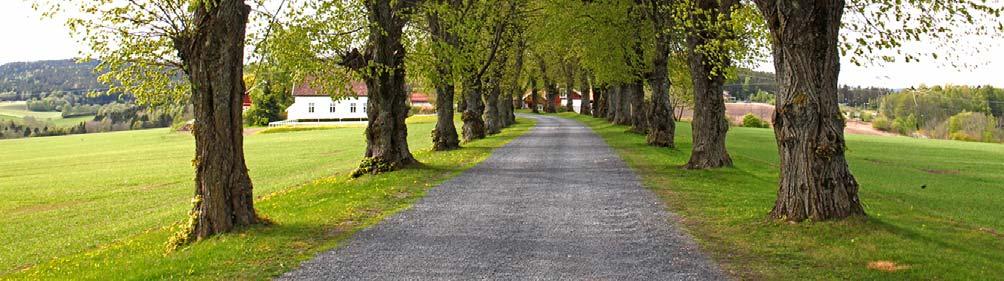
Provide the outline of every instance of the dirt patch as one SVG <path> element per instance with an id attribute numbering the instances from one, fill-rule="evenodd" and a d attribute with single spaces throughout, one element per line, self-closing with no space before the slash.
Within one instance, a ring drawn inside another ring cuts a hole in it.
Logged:
<path id="1" fill-rule="evenodd" d="M 859 121 L 853 120 L 847 120 L 845 128 L 845 133 L 848 134 L 866 135 L 879 136 L 898 136 L 895 134 L 878 130 L 872 127 L 871 123 L 867 123 Z"/>
<path id="2" fill-rule="evenodd" d="M 344 221 L 340 223 L 332 228 L 328 229 L 325 233 L 325 237 L 329 239 L 337 237 L 352 230 L 360 224 L 357 222 L 352 220 Z"/>
<path id="3" fill-rule="evenodd" d="M 946 170 L 926 169 L 922 169 L 922 171 L 923 171 L 930 174 L 951 175 L 955 175 L 960 173 L 960 170 Z"/>
<path id="4" fill-rule="evenodd" d="M 996 230 L 991 228 L 986 228 L 982 227 L 977 230 L 993 235 L 991 236 L 994 236 L 1000 238 L 1004 238 L 1004 233 L 1002 233 Z"/>
<path id="5" fill-rule="evenodd" d="M 868 263 L 867 268 L 874 270 L 886 272 L 894 272 L 907 269 L 909 268 L 909 266 L 896 264 L 895 262 L 889 261 L 883 261 L 873 261 Z"/>
<path id="6" fill-rule="evenodd" d="M 771 121 L 774 114 L 774 106 L 769 104 L 759 103 L 726 103 L 726 117 L 734 124 L 741 124 L 743 117 L 747 114 L 751 114 L 763 120 Z M 874 129 L 870 123 L 853 120 L 848 120 L 845 129 L 845 134 L 867 135 L 878 136 L 898 136 L 895 134 Z M 677 114 L 681 120 L 692 120 L 693 116 L 693 109 L 678 109 Z"/>
<path id="7" fill-rule="evenodd" d="M 864 158 L 864 160 L 868 161 L 875 164 L 885 164 L 888 162 L 884 161 L 870 158 Z"/>
<path id="8" fill-rule="evenodd" d="M 263 127 L 252 127 L 250 128 L 244 128 L 243 133 L 244 136 L 247 136 L 255 134 L 267 128 Z"/>

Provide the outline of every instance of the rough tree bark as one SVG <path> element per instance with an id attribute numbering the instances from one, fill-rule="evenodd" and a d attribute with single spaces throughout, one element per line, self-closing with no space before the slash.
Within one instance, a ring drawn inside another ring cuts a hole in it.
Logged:
<path id="1" fill-rule="evenodd" d="M 451 67 L 452 62 L 447 54 L 445 54 L 440 50 L 436 50 L 435 54 L 436 60 L 436 71 L 439 77 L 434 82 L 437 96 L 436 103 L 436 111 L 437 119 L 436 128 L 432 131 L 433 147 L 433 151 L 443 151 L 456 149 L 460 148 L 460 142 L 454 121 L 454 107 L 455 89 Z M 431 12 L 426 15 L 432 37 L 435 41 L 453 46 L 457 46 L 457 40 L 455 36 L 449 32 L 441 25 L 438 14 Z"/>
<path id="2" fill-rule="evenodd" d="M 669 99 L 669 93 L 671 85 L 669 78 L 668 68 L 669 44 L 668 39 L 664 36 L 660 35 L 657 40 L 654 52 L 653 65 L 653 70 L 649 75 L 648 80 L 653 92 L 652 102 L 648 114 L 650 125 L 648 129 L 647 142 L 650 145 L 662 147 L 673 147 L 675 134 L 675 121 L 673 117 L 673 107 Z"/>
<path id="3" fill-rule="evenodd" d="M 184 65 L 184 71 L 191 82 L 195 118 L 194 131 L 196 147 L 195 160 L 195 197 L 189 227 L 175 243 L 179 245 L 260 222 L 253 206 L 253 187 L 244 158 L 242 118 L 242 96 L 246 90 L 243 81 L 243 66 L 246 26 L 251 8 L 241 0 L 222 0 L 214 6 L 194 9 L 194 21 L 200 23 L 195 31 L 173 38 L 175 47 Z"/>
<path id="4" fill-rule="evenodd" d="M 622 94 L 621 92 L 623 88 L 619 83 L 618 85 L 614 85 L 609 88 L 606 95 L 608 98 L 607 108 L 607 112 L 606 117 L 608 121 L 614 124 L 623 124 L 621 113 L 622 109 L 621 100 Z"/>
<path id="5" fill-rule="evenodd" d="M 777 79 L 780 86 L 776 99 L 777 108 L 774 117 L 774 129 L 780 156 L 780 181 L 778 195 L 770 217 L 789 221 L 818 220 L 830 220 L 865 214 L 858 196 L 859 185 L 850 171 L 845 157 L 844 122 L 837 103 L 837 88 L 839 69 L 839 31 L 845 2 L 841 0 L 757 0 L 756 3 L 763 15 L 770 30 Z"/>
<path id="6" fill-rule="evenodd" d="M 485 105 L 482 99 L 482 83 L 479 78 L 469 75 L 465 79 L 463 93 L 464 91 L 465 109 L 462 115 L 463 126 L 462 127 L 462 135 L 465 142 L 484 138 L 486 135 L 486 125 L 482 116 L 485 109 Z"/>
<path id="7" fill-rule="evenodd" d="M 647 108 L 645 107 L 644 92 L 644 82 L 641 78 L 627 85 L 631 90 L 629 90 L 630 121 L 631 127 L 629 131 L 640 134 L 646 134 L 648 127 Z"/>
<path id="8" fill-rule="evenodd" d="M 709 0 L 700 0 L 695 3 L 696 8 L 707 12 L 707 17 L 694 16 L 694 21 L 697 26 L 697 30 L 689 34 L 687 39 L 688 55 L 688 63 L 691 71 L 694 91 L 693 144 L 691 156 L 684 168 L 691 169 L 705 169 L 732 166 L 732 161 L 726 149 L 726 137 L 729 125 L 725 115 L 725 101 L 722 95 L 725 78 L 724 69 L 730 66 L 731 62 L 729 58 L 721 54 L 709 56 L 700 51 L 701 47 L 719 39 L 728 39 L 729 34 L 725 34 L 709 30 L 708 25 L 714 24 L 710 21 L 730 20 L 733 8 L 738 5 L 738 0 L 727 1 Z"/>
<path id="9" fill-rule="evenodd" d="M 499 101 L 499 97 L 501 94 L 501 88 L 499 79 L 500 73 L 498 76 L 494 75 L 490 77 L 486 86 L 487 90 L 487 93 L 485 97 L 485 109 L 483 113 L 483 119 L 485 120 L 486 130 L 486 134 L 491 135 L 499 133 L 503 127 Z"/>
<path id="10" fill-rule="evenodd" d="M 407 126 L 405 122 L 409 111 L 407 103 L 408 95 L 405 89 L 405 69 L 404 64 L 406 50 L 402 43 L 402 31 L 407 21 L 406 11 L 414 1 L 368 0 L 365 3 L 370 30 L 365 57 L 368 62 L 359 60 L 357 56 L 347 56 L 346 59 L 356 61 L 343 63 L 364 71 L 364 78 L 368 91 L 367 115 L 369 120 L 366 131 L 367 146 L 365 158 L 358 169 L 353 173 L 353 177 L 390 171 L 417 162 L 409 150 L 407 139 Z"/>

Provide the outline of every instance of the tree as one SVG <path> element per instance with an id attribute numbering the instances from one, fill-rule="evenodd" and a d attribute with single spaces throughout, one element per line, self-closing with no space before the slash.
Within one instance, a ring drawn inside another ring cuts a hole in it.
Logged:
<path id="1" fill-rule="evenodd" d="M 731 59 L 726 52 L 721 50 L 723 43 L 735 36 L 728 29 L 731 25 L 731 16 L 739 1 L 696 0 L 690 8 L 694 31 L 688 32 L 687 41 L 689 63 L 693 84 L 695 106 L 693 112 L 693 146 L 690 159 L 685 167 L 689 169 L 702 169 L 732 166 L 732 161 L 725 146 L 726 135 L 729 125 L 725 115 L 725 102 L 722 93 L 725 76 L 725 69 L 731 66 Z"/>
<path id="2" fill-rule="evenodd" d="M 352 175 L 356 177 L 366 174 L 376 174 L 397 169 L 417 162 L 410 151 L 407 140 L 407 125 L 405 121 L 408 115 L 409 108 L 407 104 L 408 94 L 405 90 L 405 69 L 404 64 L 406 50 L 402 42 L 403 29 L 408 20 L 409 13 L 418 1 L 400 0 L 364 0 L 369 30 L 365 53 L 354 50 L 343 57 L 342 65 L 361 72 L 367 86 L 369 102 L 367 106 L 368 125 L 366 131 L 367 147 L 365 157 L 360 166 Z"/>
<path id="3" fill-rule="evenodd" d="M 194 106 L 195 122 L 193 131 L 196 145 L 195 166 L 195 197 L 190 222 L 171 244 L 179 245 L 245 226 L 261 222 L 253 207 L 252 185 L 244 159 L 242 119 L 242 96 L 246 90 L 243 81 L 245 34 L 251 8 L 241 0 L 196 1 L 180 0 L 138 1 L 88 1 L 77 3 L 40 1 L 38 5 L 48 13 L 58 13 L 73 9 L 89 14 L 97 10 L 97 15 L 68 19 L 68 25 L 90 49 L 88 55 L 101 59 L 98 70 L 101 82 L 111 86 L 110 93 L 133 93 L 139 101 L 148 104 L 184 103 L 187 99 Z M 186 79 L 175 79 L 182 73 Z"/>
<path id="4" fill-rule="evenodd" d="M 670 100 L 670 89 L 672 85 L 670 80 L 669 65 L 670 45 L 672 44 L 670 36 L 671 7 L 660 1 L 651 0 L 642 4 L 648 7 L 643 8 L 652 25 L 655 36 L 654 48 L 652 52 L 652 70 L 646 76 L 652 92 L 652 102 L 648 110 L 649 128 L 646 140 L 649 145 L 664 147 L 674 147 L 675 123 L 673 106 Z"/>
<path id="5" fill-rule="evenodd" d="M 460 148 L 459 137 L 454 122 L 455 78 L 452 71 L 452 55 L 459 43 L 457 39 L 440 20 L 440 7 L 430 3 L 431 9 L 427 9 L 426 16 L 429 32 L 432 38 L 432 52 L 435 59 L 435 74 L 433 81 L 437 96 L 436 105 L 437 122 L 436 127 L 432 133 L 433 137 L 433 150 L 442 151 Z M 456 0 L 450 0 L 449 6 L 459 6 L 460 2 Z M 442 1 L 436 3 L 443 5 Z"/>
<path id="6" fill-rule="evenodd" d="M 956 24 L 977 25 L 969 34 L 1004 29 L 999 22 L 995 26 L 977 22 L 977 15 L 988 15 L 995 21 L 999 21 L 1001 7 L 992 7 L 973 1 L 911 1 L 861 0 L 848 7 L 844 0 L 803 0 L 797 1 L 755 0 L 770 30 L 770 41 L 773 49 L 775 70 L 780 89 L 776 96 L 774 127 L 781 163 L 778 195 L 770 217 L 792 221 L 837 219 L 865 214 L 858 195 L 859 184 L 851 173 L 844 155 L 846 147 L 843 134 L 844 124 L 837 102 L 837 79 L 839 74 L 841 49 L 852 56 L 852 61 L 859 62 L 862 55 L 873 51 L 874 47 L 891 48 L 900 46 L 903 41 L 918 40 L 925 34 L 947 35 L 943 37 L 950 41 L 954 38 L 949 31 Z M 840 29 L 842 25 L 871 35 L 840 44 Z M 846 8 L 857 13 L 859 21 L 844 22 L 844 12 Z M 907 62 L 916 58 L 912 55 L 906 55 Z M 911 18 L 907 21 L 882 20 Z M 887 62 L 893 57 L 883 57 Z M 889 26 L 898 23 L 903 26 Z"/>

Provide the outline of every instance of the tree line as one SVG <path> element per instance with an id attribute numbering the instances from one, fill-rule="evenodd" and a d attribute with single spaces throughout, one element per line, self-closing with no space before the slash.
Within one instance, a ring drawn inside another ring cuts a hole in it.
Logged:
<path id="1" fill-rule="evenodd" d="M 878 106 L 879 115 L 873 122 L 873 126 L 878 129 L 905 135 L 919 134 L 934 138 L 992 142 L 1002 142 L 1004 135 L 1004 89 L 987 86 L 974 87 L 973 86 L 923 86 L 888 95 L 882 98 Z"/>
<path id="2" fill-rule="evenodd" d="M 92 46 L 92 55 L 101 59 L 102 81 L 115 86 L 110 90 L 135 93 L 139 101 L 154 104 L 180 100 L 191 101 L 195 118 L 195 198 L 190 221 L 171 245 L 179 245 L 245 226 L 266 222 L 256 213 L 243 150 L 241 97 L 251 86 L 243 80 L 246 56 L 263 65 L 252 72 L 289 71 L 292 82 L 315 77 L 316 83 L 340 96 L 349 94 L 348 81 L 363 80 L 368 88 L 366 152 L 354 176 L 387 172 L 417 163 L 407 146 L 407 81 L 416 81 L 436 90 L 438 120 L 433 136 L 436 150 L 458 149 L 467 141 L 483 138 L 514 122 L 513 110 L 529 87 L 531 105 L 546 95 L 545 112 L 557 112 L 559 91 L 583 93 L 583 113 L 629 126 L 631 132 L 645 134 L 648 145 L 675 147 L 674 103 L 691 96 L 694 109 L 693 146 L 686 169 L 709 169 L 733 165 L 724 143 L 727 129 L 722 91 L 730 70 L 757 57 L 761 48 L 773 55 L 776 82 L 774 128 L 780 159 L 777 199 L 769 217 L 789 221 L 841 219 L 866 214 L 858 196 L 858 185 L 844 156 L 843 117 L 838 108 L 840 57 L 847 54 L 856 63 L 921 37 L 949 34 L 945 27 L 966 26 L 969 34 L 1000 32 L 1000 25 L 986 25 L 1002 9 L 977 1 L 921 1 L 765 0 L 747 1 L 691 0 L 502 0 L 312 0 L 251 8 L 244 0 L 104 1 L 46 6 L 58 10 L 73 6 L 86 11 L 104 11 L 92 17 L 70 20 L 84 42 Z M 459 130 L 453 126 L 454 112 L 460 113 L 463 124 Z M 894 21 L 897 16 L 912 16 L 913 22 Z M 185 79 L 171 79 L 180 68 Z M 918 59 L 915 54 L 904 54 L 906 61 Z M 689 91 L 674 90 L 676 84 Z"/>

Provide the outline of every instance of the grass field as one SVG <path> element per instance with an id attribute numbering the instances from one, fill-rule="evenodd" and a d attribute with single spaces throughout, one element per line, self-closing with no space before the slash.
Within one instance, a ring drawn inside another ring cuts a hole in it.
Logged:
<path id="1" fill-rule="evenodd" d="M 322 250 L 334 247 L 339 239 L 409 204 L 422 195 L 425 190 L 486 158 L 492 149 L 502 145 L 532 127 L 531 121 L 525 120 L 502 134 L 468 144 L 461 150 L 432 154 L 430 132 L 434 125 L 434 117 L 409 118 L 409 144 L 416 156 L 424 165 L 380 176 L 349 180 L 346 175 L 357 165 L 365 147 L 362 127 L 351 127 L 252 135 L 245 139 L 246 155 L 257 198 L 258 212 L 274 221 L 275 225 L 255 227 L 242 232 L 208 240 L 172 253 L 165 253 L 165 243 L 174 230 L 168 227 L 181 221 L 190 207 L 193 171 L 190 163 L 194 150 L 191 136 L 162 129 L 0 141 L 4 159 L 0 164 L 0 212 L 0 239 L 0 279 L 139 279 L 162 278 L 185 279 L 263 279 L 285 271 Z"/>
<path id="2" fill-rule="evenodd" d="M 18 101 L 16 102 L 0 102 L 0 121 L 7 121 L 12 120 L 16 122 L 20 122 L 26 117 L 31 117 L 38 121 L 47 123 L 51 126 L 58 127 L 65 127 L 78 125 L 79 123 L 93 120 L 94 116 L 84 116 L 67 118 L 63 118 L 60 112 L 37 112 L 27 110 L 25 101 Z"/>
<path id="3" fill-rule="evenodd" d="M 646 146 L 644 136 L 624 132 L 628 127 L 611 125 L 600 119 L 564 113 L 560 116 L 579 120 L 594 128 L 642 177 L 645 185 L 658 193 L 672 210 L 681 216 L 681 222 L 726 269 L 741 279 L 766 280 L 811 280 L 828 279 L 851 280 L 889 279 L 956 280 L 998 280 L 1004 276 L 1004 158 L 1004 145 L 935 140 L 914 139 L 905 137 L 847 136 L 850 166 L 861 185 L 860 196 L 870 217 L 838 222 L 810 222 L 795 224 L 767 221 L 766 217 L 776 198 L 778 157 L 772 129 L 731 128 L 726 145 L 735 162 L 735 168 L 706 171 L 688 171 L 677 168 L 687 161 L 691 144 L 689 123 L 678 123 L 676 150 Z M 869 269 L 869 264 L 886 270 Z"/>

